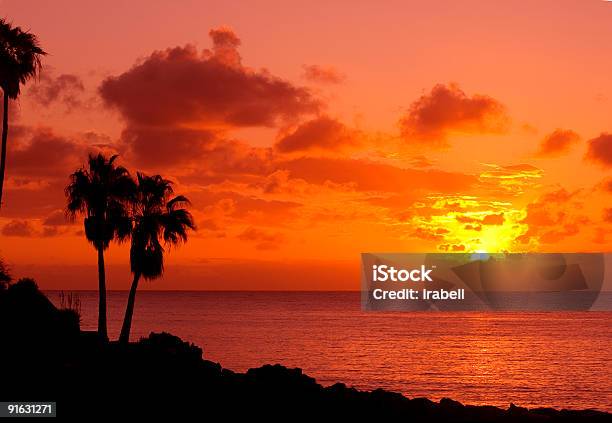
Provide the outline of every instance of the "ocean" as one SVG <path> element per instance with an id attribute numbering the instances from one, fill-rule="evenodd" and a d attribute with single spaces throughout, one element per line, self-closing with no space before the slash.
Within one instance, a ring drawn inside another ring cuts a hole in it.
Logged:
<path id="1" fill-rule="evenodd" d="M 511 402 L 519 406 L 612 410 L 612 312 L 367 312 L 361 311 L 359 292 L 165 292 L 141 291 L 137 296 L 132 332 L 134 340 L 152 332 L 168 331 L 203 348 L 205 358 L 239 372 L 268 363 L 279 363 L 289 367 L 298 367 L 324 385 L 340 382 L 365 390 L 380 388 L 400 392 L 409 397 L 426 397 L 436 400 L 447 397 L 469 404 L 508 407 Z M 116 340 L 121 327 L 127 292 L 108 292 L 109 335 Z M 97 292 L 77 292 L 81 302 L 82 330 L 95 330 L 97 322 Z M 49 297 L 59 306 L 60 293 L 48 292 Z"/>

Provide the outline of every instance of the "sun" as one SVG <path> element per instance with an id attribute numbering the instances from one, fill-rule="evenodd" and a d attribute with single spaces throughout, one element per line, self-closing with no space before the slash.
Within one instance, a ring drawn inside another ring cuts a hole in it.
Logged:
<path id="1" fill-rule="evenodd" d="M 510 221 L 511 222 L 505 222 L 501 225 L 493 226 L 487 226 L 483 225 L 477 242 L 473 243 L 474 247 L 474 251 L 481 251 L 491 253 L 511 252 L 515 251 L 517 247 L 517 243 L 516 239 L 524 232 L 524 228 L 514 222 Z"/>

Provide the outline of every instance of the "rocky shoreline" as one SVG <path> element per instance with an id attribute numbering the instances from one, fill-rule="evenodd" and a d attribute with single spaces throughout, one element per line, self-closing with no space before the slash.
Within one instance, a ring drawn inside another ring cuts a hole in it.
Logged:
<path id="1" fill-rule="evenodd" d="M 167 417 L 171 421 L 183 421 L 195 417 L 199 420 L 259 419 L 296 420 L 360 419 L 456 422 L 611 422 L 612 415 L 594 410 L 557 410 L 549 408 L 528 409 L 512 405 L 507 409 L 490 406 L 469 406 L 447 398 L 437 402 L 422 398 L 408 398 L 400 394 L 383 390 L 361 391 L 339 383 L 325 388 L 299 369 L 290 369 L 277 364 L 251 369 L 244 373 L 233 372 L 203 358 L 203 350 L 168 333 L 153 333 L 137 342 L 126 345 L 101 342 L 96 334 L 80 331 L 77 319 L 65 310 L 58 310 L 33 284 L 21 286 L 17 284 L 0 293 L 0 359 L 2 370 L 0 389 L 0 401 L 57 401 L 57 417 L 84 420 L 95 418 L 118 419 L 126 416 L 152 418 Z"/>

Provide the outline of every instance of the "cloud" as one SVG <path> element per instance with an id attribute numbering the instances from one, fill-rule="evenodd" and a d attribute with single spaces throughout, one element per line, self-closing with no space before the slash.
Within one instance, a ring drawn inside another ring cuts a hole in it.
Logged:
<path id="1" fill-rule="evenodd" d="M 485 217 L 481 220 L 482 225 L 503 225 L 504 223 L 504 215 L 505 214 L 502 213 L 498 214 L 492 214 L 484 216 Z"/>
<path id="2" fill-rule="evenodd" d="M 16 144 L 8 151 L 9 176 L 52 177 L 64 173 L 67 178 L 69 170 L 78 166 L 86 156 L 88 147 L 82 143 L 57 135 L 49 128 L 38 128 L 30 131 L 25 138 L 21 137 Z"/>
<path id="3" fill-rule="evenodd" d="M 350 159 L 327 157 L 306 157 L 290 158 L 276 155 L 271 149 L 251 147 L 241 142 L 235 141 L 215 142 L 204 153 L 195 159 L 193 171 L 180 176 L 181 183 L 202 185 L 228 183 L 246 183 L 249 187 L 256 188 L 260 194 L 275 194 L 282 193 L 291 194 L 289 191 L 320 192 L 322 187 L 326 187 L 335 192 L 348 190 L 356 192 L 375 191 L 379 193 L 410 193 L 432 191 L 445 193 L 466 190 L 478 184 L 478 176 L 434 169 L 420 169 L 402 168 L 387 164 L 373 162 L 363 159 Z M 235 187 L 230 189 L 242 190 L 246 187 Z"/>
<path id="4" fill-rule="evenodd" d="M 598 188 L 600 188 L 604 191 L 612 194 L 612 178 L 606 178 L 608 179 L 604 179 L 599 185 L 598 183 Z"/>
<path id="5" fill-rule="evenodd" d="M 70 173 L 83 166 L 87 158 L 88 153 L 92 152 L 112 150 L 108 146 L 92 145 L 87 141 L 88 135 L 69 138 L 58 134 L 48 128 L 39 128 L 23 127 L 19 134 L 14 134 L 11 138 L 11 146 L 7 153 L 7 170 L 2 212 L 2 217 L 18 217 L 39 218 L 44 217 L 53 211 L 65 207 L 64 189 L 68 182 Z"/>
<path id="6" fill-rule="evenodd" d="M 259 229 L 252 227 L 250 227 L 236 237 L 241 240 L 256 243 L 255 247 L 260 250 L 268 250 L 275 249 L 279 248 L 283 240 L 282 234 L 278 233 L 269 233 Z"/>
<path id="7" fill-rule="evenodd" d="M 60 226 L 64 226 L 72 224 L 67 218 L 65 212 L 62 210 L 56 210 L 49 214 L 43 221 L 43 225 L 46 226 L 55 227 Z"/>
<path id="8" fill-rule="evenodd" d="M 569 192 L 564 189 L 560 189 L 542 195 L 535 201 L 527 205 L 525 218 L 518 223 L 529 225 L 527 231 L 518 237 L 517 241 L 523 244 L 528 244 L 532 239 L 539 243 L 546 244 L 554 244 L 579 233 L 582 228 L 589 223 L 589 219 L 577 211 L 581 210 L 583 204 L 578 198 L 580 191 Z"/>
<path id="9" fill-rule="evenodd" d="M 601 135 L 588 141 L 588 149 L 585 158 L 588 160 L 607 168 L 612 167 L 612 134 L 606 133 L 602 133 Z"/>
<path id="10" fill-rule="evenodd" d="M 612 223 L 612 208 L 605 208 L 603 214 L 603 219 L 605 222 Z"/>
<path id="11" fill-rule="evenodd" d="M 571 130 L 556 129 L 556 130 L 549 134 L 542 140 L 536 153 L 536 156 L 543 157 L 555 157 L 567 152 L 571 149 L 572 146 L 579 142 L 580 136 L 575 132 Z"/>
<path id="12" fill-rule="evenodd" d="M 216 140 L 216 134 L 212 131 L 175 127 L 154 127 L 142 126 L 140 127 L 128 127 L 123 131 L 120 144 L 128 158 L 136 164 L 149 168 L 153 167 L 179 165 L 199 159 L 205 150 L 213 145 Z"/>
<path id="13" fill-rule="evenodd" d="M 242 65 L 237 48 L 241 42 L 232 31 L 226 28 L 210 30 L 213 46 L 212 51 L 207 50 L 200 52 L 192 45 L 171 48 L 153 53 L 124 73 L 104 80 L 98 90 L 106 104 L 119 110 L 130 125 L 166 126 L 171 125 L 189 125 L 201 127 L 205 125 L 241 127 L 250 126 L 273 126 L 280 120 L 292 121 L 300 116 L 318 111 L 321 105 L 306 88 L 296 86 L 265 71 L 255 71 Z"/>
<path id="14" fill-rule="evenodd" d="M 72 223 L 67 221 L 63 210 L 56 210 L 40 222 L 37 219 L 33 220 L 27 220 L 20 218 L 13 219 L 3 226 L 1 234 L 10 237 L 45 237 L 56 236 L 67 232 Z"/>
<path id="15" fill-rule="evenodd" d="M 56 76 L 51 72 L 46 71 L 41 73 L 40 78 L 31 87 L 28 92 L 30 98 L 43 107 L 49 107 L 57 103 L 62 104 L 70 111 L 82 104 L 82 96 L 85 90 L 84 84 L 79 76 L 72 74 L 61 74 Z"/>
<path id="16" fill-rule="evenodd" d="M 439 208 L 444 210 L 448 212 L 463 212 L 467 210 L 466 204 L 464 204 L 460 201 L 446 200 L 442 200 L 438 206 Z"/>
<path id="17" fill-rule="evenodd" d="M 431 190 L 438 192 L 457 192 L 467 189 L 477 182 L 477 178 L 471 175 L 432 169 L 418 169 L 400 168 L 395 166 L 358 159 L 324 158 L 305 157 L 277 163 L 279 169 L 288 170 L 292 178 L 299 178 L 313 184 L 324 184 L 328 182 L 340 184 L 350 184 L 361 191 L 400 192 L 411 192 L 418 189 Z"/>
<path id="18" fill-rule="evenodd" d="M 459 223 L 477 224 L 475 225 L 466 225 L 465 229 L 480 230 L 480 225 L 489 225 L 496 226 L 503 225 L 505 220 L 504 213 L 500 213 L 496 214 L 487 214 L 483 216 L 479 217 L 475 217 L 467 215 L 456 215 L 455 218 Z M 450 210 L 453 211 L 459 211 L 457 210 Z"/>
<path id="19" fill-rule="evenodd" d="M 196 210 L 202 210 L 206 213 L 220 217 L 227 220 L 238 221 L 247 221 L 253 224 L 272 226 L 277 227 L 296 217 L 296 213 L 298 209 L 303 204 L 294 201 L 290 201 L 259 198 L 232 191 L 214 191 L 210 189 L 190 192 L 188 196 Z"/>
<path id="20" fill-rule="evenodd" d="M 505 107 L 497 100 L 489 96 L 476 94 L 470 97 L 455 84 L 446 85 L 438 84 L 428 93 L 413 102 L 408 111 L 399 121 L 402 137 L 407 143 L 416 144 L 425 144 L 431 147 L 443 148 L 448 146 L 448 136 L 454 133 L 473 134 L 496 134 L 505 132 L 509 121 Z"/>
<path id="21" fill-rule="evenodd" d="M 421 155 L 416 155 L 418 156 L 414 156 L 409 159 L 411 166 L 417 168 L 423 168 L 432 167 L 434 163 L 434 162 L 425 156 Z"/>
<path id="22" fill-rule="evenodd" d="M 412 233 L 411 236 L 417 238 L 430 241 L 436 241 L 443 240 L 445 235 L 449 233 L 448 229 L 440 228 L 436 228 L 434 229 L 421 227 L 417 227 Z"/>
<path id="23" fill-rule="evenodd" d="M 308 121 L 302 124 L 293 132 L 283 137 L 276 143 L 275 148 L 281 152 L 300 152 L 316 150 L 338 151 L 349 147 L 353 147 L 359 144 L 358 135 L 356 131 L 351 130 L 337 120 L 324 116 Z"/>
<path id="24" fill-rule="evenodd" d="M 117 146 L 124 158 L 134 165 L 156 172 L 167 172 L 169 166 L 189 180 L 201 183 L 218 183 L 228 180 L 240 179 L 244 176 L 263 176 L 273 171 L 274 154 L 271 148 L 263 147 L 253 147 L 246 143 L 235 139 L 228 138 L 222 133 L 204 129 L 193 129 L 169 126 L 170 127 L 126 127 Z"/>
<path id="25" fill-rule="evenodd" d="M 543 174 L 543 170 L 528 164 L 519 164 L 515 165 L 501 166 L 494 164 L 486 164 L 488 169 L 479 175 L 479 179 L 483 184 L 481 188 L 484 190 L 490 190 L 497 196 L 501 195 L 503 191 L 512 196 L 516 196 L 522 194 L 526 191 L 537 187 L 538 180 L 542 178 Z"/>
<path id="26" fill-rule="evenodd" d="M 241 58 L 237 49 L 241 45 L 241 41 L 231 28 L 224 27 L 209 30 L 209 35 L 213 42 L 213 55 L 219 61 L 228 65 L 237 67 L 241 66 Z"/>
<path id="27" fill-rule="evenodd" d="M 466 249 L 465 245 L 461 244 L 443 244 L 438 246 L 438 249 L 442 251 L 462 252 L 466 250 Z"/>
<path id="28" fill-rule="evenodd" d="M 28 221 L 24 220 L 15 219 L 11 221 L 2 227 L 2 235 L 12 237 L 29 237 L 34 235 L 34 231 Z"/>
<path id="29" fill-rule="evenodd" d="M 65 178 L 40 182 L 36 181 L 32 182 L 28 179 L 14 181 L 10 186 L 6 186 L 3 199 L 2 216 L 7 217 L 22 218 L 26 217 L 37 218 L 48 215 L 52 211 L 65 206 L 64 188 L 68 182 L 68 176 L 66 173 Z"/>
<path id="30" fill-rule="evenodd" d="M 346 76 L 342 73 L 337 70 L 333 67 L 329 66 L 313 65 L 303 65 L 303 77 L 307 80 L 315 83 L 326 84 L 338 84 L 344 82 Z"/>

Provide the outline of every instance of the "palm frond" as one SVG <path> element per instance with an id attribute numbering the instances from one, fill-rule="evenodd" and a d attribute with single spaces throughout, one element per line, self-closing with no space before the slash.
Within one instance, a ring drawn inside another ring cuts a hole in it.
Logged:
<path id="1" fill-rule="evenodd" d="M 160 238 L 168 246 L 177 245 L 187 241 L 188 230 L 196 228 L 191 214 L 186 208 L 190 203 L 186 197 L 181 195 L 171 198 L 174 191 L 172 181 L 165 179 L 159 175 L 148 176 L 142 173 L 137 173 L 138 186 L 136 198 L 136 202 L 133 207 L 133 215 L 134 225 L 132 233 L 132 243 L 130 251 L 132 271 L 140 274 L 151 280 L 162 275 L 164 251 L 161 245 Z M 153 263 L 154 258 L 159 261 Z"/>
<path id="2" fill-rule="evenodd" d="M 26 83 L 29 79 L 36 76 L 42 68 L 41 57 L 47 54 L 41 47 L 37 38 L 34 34 L 23 30 L 19 27 L 15 27 L 4 19 L 0 19 L 0 86 L 11 99 L 16 99 L 20 93 L 21 85 Z"/>
<path id="3" fill-rule="evenodd" d="M 70 176 L 70 183 L 66 188 L 65 192 L 67 199 L 66 213 L 73 219 L 78 213 L 86 216 L 86 235 L 89 241 L 96 245 L 102 245 L 105 249 L 113 239 L 120 242 L 128 239 L 131 232 L 130 205 L 135 197 L 136 185 L 126 168 L 114 165 L 116 157 L 106 158 L 102 153 L 96 155 L 92 154 L 88 157 L 87 168 L 83 168 L 76 171 Z"/>
<path id="4" fill-rule="evenodd" d="M 178 195 L 170 200 L 169 202 L 168 200 L 167 207 L 168 211 L 170 211 L 174 210 L 178 208 L 184 208 L 190 206 L 191 204 L 190 200 L 186 197 L 182 195 Z"/>

